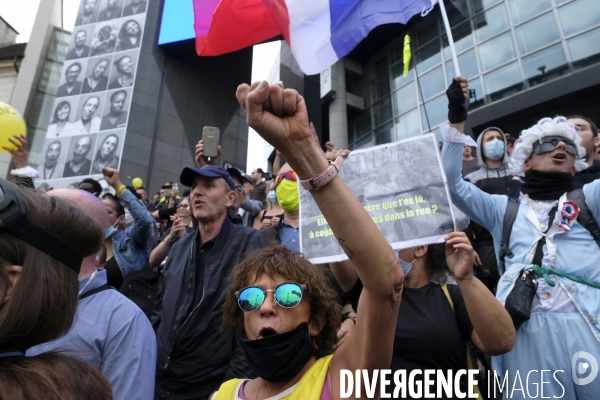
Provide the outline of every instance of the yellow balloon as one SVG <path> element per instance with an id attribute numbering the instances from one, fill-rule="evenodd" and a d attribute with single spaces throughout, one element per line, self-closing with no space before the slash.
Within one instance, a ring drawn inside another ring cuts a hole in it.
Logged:
<path id="1" fill-rule="evenodd" d="M 132 180 L 132 183 L 135 189 L 139 188 L 143 186 L 143 182 L 141 178 L 137 177 Z"/>
<path id="2" fill-rule="evenodd" d="M 17 135 L 26 135 L 26 125 L 24 120 L 18 111 L 8 104 L 0 102 L 0 152 L 7 152 L 1 147 L 5 146 L 11 148 L 15 147 L 7 139 Z"/>

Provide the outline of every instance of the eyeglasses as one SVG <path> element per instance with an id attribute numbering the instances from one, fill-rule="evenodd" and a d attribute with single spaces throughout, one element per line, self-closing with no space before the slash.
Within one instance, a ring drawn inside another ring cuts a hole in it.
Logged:
<path id="1" fill-rule="evenodd" d="M 239 193 L 243 193 L 244 191 L 244 186 L 241 184 L 235 184 L 234 186 L 234 190 Z"/>
<path id="2" fill-rule="evenodd" d="M 277 186 L 283 179 L 293 180 L 291 181 L 297 181 L 297 176 L 295 172 L 292 171 L 281 174 L 278 174 L 276 177 L 276 182 Z"/>
<path id="3" fill-rule="evenodd" d="M 185 209 L 189 209 L 190 207 L 190 205 L 179 204 L 178 207 L 178 208 Z"/>
<path id="4" fill-rule="evenodd" d="M 83 257 L 74 249 L 69 245 L 31 222 L 27 217 L 27 210 L 20 196 L 8 182 L 0 177 L 0 228 L 6 228 L 10 233 L 67 266 L 78 274 L 80 270 L 81 264 Z"/>
<path id="5" fill-rule="evenodd" d="M 264 290 L 263 288 L 255 286 L 251 286 L 235 292 L 235 294 L 238 299 L 238 304 L 241 309 L 246 312 L 250 312 L 256 310 L 263 304 L 267 292 L 273 292 L 275 302 L 280 306 L 286 308 L 292 308 L 296 306 L 301 302 L 303 291 L 307 289 L 307 285 L 289 282 L 278 285 L 274 290 Z"/>
<path id="6" fill-rule="evenodd" d="M 575 142 L 562 136 L 546 136 L 537 141 L 533 142 L 533 150 L 534 154 L 538 155 L 544 153 L 551 152 L 555 150 L 560 142 L 565 143 L 566 147 L 566 152 L 573 155 L 577 156 L 577 146 Z"/>

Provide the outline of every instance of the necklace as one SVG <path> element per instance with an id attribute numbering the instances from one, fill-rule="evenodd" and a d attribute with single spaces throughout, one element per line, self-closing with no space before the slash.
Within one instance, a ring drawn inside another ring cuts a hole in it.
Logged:
<path id="1" fill-rule="evenodd" d="M 259 386 L 255 394 L 255 400 L 257 400 L 258 397 L 257 397 L 262 385 L 262 382 L 259 382 Z"/>

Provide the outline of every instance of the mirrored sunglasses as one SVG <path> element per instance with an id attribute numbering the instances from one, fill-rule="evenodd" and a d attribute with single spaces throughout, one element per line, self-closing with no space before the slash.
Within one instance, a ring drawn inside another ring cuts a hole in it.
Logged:
<path id="1" fill-rule="evenodd" d="M 302 294 L 306 289 L 306 285 L 294 283 L 283 283 L 274 289 L 266 290 L 260 287 L 255 286 L 251 286 L 235 292 L 235 294 L 238 299 L 238 304 L 241 309 L 246 312 L 250 312 L 256 310 L 263 304 L 267 292 L 273 292 L 275 302 L 280 306 L 286 308 L 292 308 L 298 305 L 302 299 Z"/>
<path id="2" fill-rule="evenodd" d="M 297 176 L 295 172 L 292 171 L 281 174 L 278 174 L 276 178 L 276 184 L 279 184 L 283 179 L 287 179 L 293 181 L 297 181 Z"/>
<path id="3" fill-rule="evenodd" d="M 533 142 L 533 152 L 537 155 L 544 153 L 551 152 L 555 150 L 560 142 L 564 142 L 566 146 L 566 152 L 575 156 L 577 156 L 577 146 L 575 142 L 562 136 L 546 136 L 537 141 Z"/>

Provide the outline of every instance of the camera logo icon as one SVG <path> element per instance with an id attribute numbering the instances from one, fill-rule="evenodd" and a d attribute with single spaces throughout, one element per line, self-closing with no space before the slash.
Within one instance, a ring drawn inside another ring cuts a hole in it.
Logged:
<path id="1" fill-rule="evenodd" d="M 572 360 L 572 377 L 575 384 L 580 385 L 586 385 L 590 383 L 595 379 L 598 374 L 598 363 L 594 356 L 584 351 L 579 351 L 574 354 Z M 587 373 L 589 370 L 589 376 L 582 378 L 578 377 Z M 581 360 L 584 359 L 585 361 Z"/>

